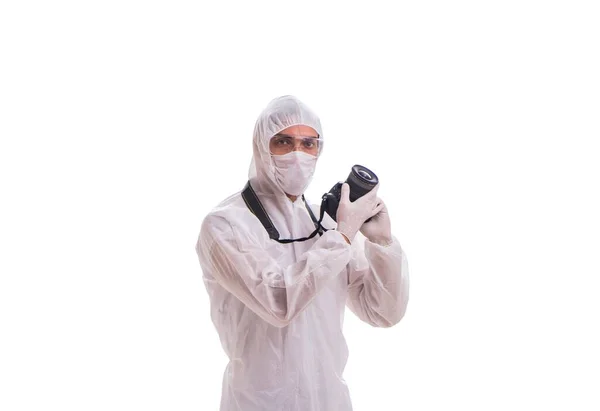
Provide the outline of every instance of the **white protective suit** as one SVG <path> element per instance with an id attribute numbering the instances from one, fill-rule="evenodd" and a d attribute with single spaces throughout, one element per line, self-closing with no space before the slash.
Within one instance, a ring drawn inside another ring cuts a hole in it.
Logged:
<path id="1" fill-rule="evenodd" d="M 389 327 L 399 322 L 405 313 L 408 300 L 408 262 L 395 236 L 391 245 L 383 246 L 370 242 L 359 232 L 350 246 L 339 231 L 331 230 L 308 241 L 282 244 L 270 239 L 264 227 L 246 205 L 240 191 L 223 201 L 207 215 L 203 222 L 196 247 L 211 305 L 211 316 L 225 351 L 230 360 L 223 377 L 221 411 L 351 411 L 352 407 L 348 388 L 342 376 L 349 352 L 341 330 L 346 306 L 364 322 L 377 327 Z M 289 95 L 272 100 L 258 118 L 253 135 L 253 158 L 249 173 L 249 180 L 282 239 L 307 237 L 315 227 L 300 196 L 294 203 L 287 197 L 277 183 L 269 148 L 269 138 L 287 127 L 300 124 L 312 127 L 323 138 L 320 121 L 316 115 L 300 101 Z M 336 228 L 336 223 L 325 213 L 324 228 Z M 313 211 L 318 219 L 319 207 L 313 206 Z"/>

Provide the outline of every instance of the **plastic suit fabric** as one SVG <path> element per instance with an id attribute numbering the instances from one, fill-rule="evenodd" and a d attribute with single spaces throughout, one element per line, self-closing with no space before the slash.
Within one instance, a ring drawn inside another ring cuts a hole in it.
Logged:
<path id="1" fill-rule="evenodd" d="M 375 327 L 389 327 L 399 322 L 405 313 L 408 300 L 408 265 L 403 251 L 395 236 L 392 244 L 385 247 L 369 242 L 359 232 L 350 246 L 339 232 L 331 230 L 308 241 L 281 244 L 269 238 L 265 229 L 245 204 L 240 191 L 221 202 L 203 220 L 196 248 L 211 306 L 211 317 L 229 361 L 223 377 L 220 411 L 352 411 L 349 389 L 342 377 L 349 353 L 342 331 L 346 306 L 363 321 Z M 249 180 L 282 238 L 298 238 L 308 236 L 315 228 L 300 196 L 293 203 L 277 184 L 268 145 L 270 137 L 291 125 L 301 124 L 313 127 L 323 139 L 320 121 L 308 107 L 291 95 L 272 100 L 257 120 L 253 138 L 253 158 L 249 172 Z M 327 214 L 323 224 L 327 228 L 335 228 L 335 223 Z M 312 206 L 318 217 L 319 206 Z"/>

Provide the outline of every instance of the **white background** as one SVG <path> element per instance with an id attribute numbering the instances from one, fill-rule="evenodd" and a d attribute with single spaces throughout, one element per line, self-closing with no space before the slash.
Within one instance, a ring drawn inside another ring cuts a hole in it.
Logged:
<path id="1" fill-rule="evenodd" d="M 244 186 L 251 157 L 251 135 L 257 115 L 273 97 L 293 93 L 321 115 L 326 145 L 308 196 L 314 202 L 357 163 L 373 168 L 382 181 L 379 193 L 388 205 L 394 230 L 408 256 L 411 273 L 411 298 L 405 319 L 393 329 L 373 329 L 348 312 L 345 332 L 351 352 L 346 374 L 356 410 L 599 410 L 600 404 L 599 210 L 600 16 L 594 1 L 451 1 L 367 2 L 274 2 L 122 1 L 3 1 L 0 7 L 0 410 L 217 410 L 225 358 L 209 316 L 209 305 L 194 247 L 203 216 L 221 200 Z"/>

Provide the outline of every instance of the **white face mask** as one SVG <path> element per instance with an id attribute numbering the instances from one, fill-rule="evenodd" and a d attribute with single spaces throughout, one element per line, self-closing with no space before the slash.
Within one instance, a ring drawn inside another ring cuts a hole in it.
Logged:
<path id="1" fill-rule="evenodd" d="M 311 180 L 315 170 L 317 157 L 300 151 L 293 151 L 284 155 L 271 155 L 275 166 L 275 176 L 278 183 L 286 194 L 297 196 L 303 194 Z"/>

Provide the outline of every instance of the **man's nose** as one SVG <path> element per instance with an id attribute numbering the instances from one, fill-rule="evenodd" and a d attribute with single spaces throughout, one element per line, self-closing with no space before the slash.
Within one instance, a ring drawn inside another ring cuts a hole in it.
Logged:
<path id="1" fill-rule="evenodd" d="M 303 151 L 302 148 L 302 141 L 294 141 L 294 146 L 293 151 L 299 151 L 297 150 Z"/>

